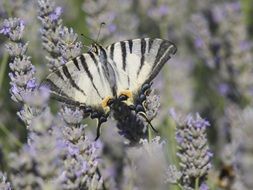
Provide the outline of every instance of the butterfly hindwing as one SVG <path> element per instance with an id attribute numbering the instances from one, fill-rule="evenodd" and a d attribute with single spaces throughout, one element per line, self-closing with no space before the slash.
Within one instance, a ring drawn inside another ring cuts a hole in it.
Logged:
<path id="1" fill-rule="evenodd" d="M 56 98 L 70 104 L 89 105 L 87 106 L 101 107 L 101 103 L 104 98 L 108 96 L 112 96 L 112 92 L 104 67 L 100 61 L 98 56 L 94 52 L 90 52 L 81 55 L 66 63 L 65 65 L 61 66 L 47 77 L 45 83 L 49 86 L 52 93 Z"/>
<path id="2" fill-rule="evenodd" d="M 113 61 L 114 66 L 119 74 L 117 81 L 117 89 L 119 94 L 123 90 L 129 89 L 134 92 L 138 91 L 143 84 L 151 82 L 155 77 L 161 69 L 164 64 L 170 59 L 171 55 L 175 54 L 176 48 L 174 44 L 166 40 L 158 39 L 142 38 L 144 39 L 137 39 L 118 42 L 111 45 L 107 47 L 108 55 Z M 122 74 L 125 72 L 127 74 Z"/>

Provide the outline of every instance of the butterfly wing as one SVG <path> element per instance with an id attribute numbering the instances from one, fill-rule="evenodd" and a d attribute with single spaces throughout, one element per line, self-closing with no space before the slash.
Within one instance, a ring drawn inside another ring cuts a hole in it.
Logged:
<path id="1" fill-rule="evenodd" d="M 117 83 L 117 93 L 119 94 L 125 90 L 129 90 L 133 92 L 133 93 L 137 92 L 144 83 L 148 83 L 152 81 L 161 69 L 166 62 L 170 59 L 171 55 L 176 54 L 176 46 L 172 43 L 166 40 L 160 39 L 156 39 L 144 38 L 142 39 L 137 39 L 118 42 L 111 45 L 107 47 L 108 55 L 113 61 L 114 68 L 116 69 L 115 73 L 119 73 L 116 79 Z"/>
<path id="2" fill-rule="evenodd" d="M 57 70 L 48 75 L 48 76 L 43 84 L 49 86 L 51 91 L 55 98 L 61 101 L 65 102 L 69 104 L 80 105 L 85 105 L 98 108 L 102 108 L 101 104 L 103 100 L 107 97 L 112 97 L 112 93 L 108 79 L 108 75 L 105 68 L 99 60 L 99 57 L 94 52 L 90 52 L 81 55 L 68 62 L 64 65 L 60 66 Z"/>

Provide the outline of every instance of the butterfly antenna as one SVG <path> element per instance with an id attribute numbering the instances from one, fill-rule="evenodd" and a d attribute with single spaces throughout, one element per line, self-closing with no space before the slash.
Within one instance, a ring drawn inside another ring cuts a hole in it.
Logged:
<path id="1" fill-rule="evenodd" d="M 100 24 L 99 30 L 95 43 L 97 43 L 98 42 L 101 31 L 102 27 L 107 23 L 103 22 L 101 23 Z"/>
<path id="2" fill-rule="evenodd" d="M 143 117 L 153 130 L 153 132 L 154 130 L 157 134 L 158 132 L 153 126 L 151 123 L 151 122 L 146 116 L 143 112 L 139 112 L 139 114 Z"/>
<path id="3" fill-rule="evenodd" d="M 93 42 L 94 43 L 96 43 L 96 41 L 95 41 L 82 33 L 81 32 L 81 36 Z"/>

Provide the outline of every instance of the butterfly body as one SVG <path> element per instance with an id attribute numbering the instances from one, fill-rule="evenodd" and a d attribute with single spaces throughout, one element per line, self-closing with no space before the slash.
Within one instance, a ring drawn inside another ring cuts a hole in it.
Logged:
<path id="1" fill-rule="evenodd" d="M 68 104 L 79 106 L 84 108 L 85 112 L 90 113 L 92 118 L 98 118 L 100 123 L 106 120 L 112 110 L 115 116 L 122 114 L 122 119 L 132 110 L 145 113 L 145 109 L 142 104 L 145 100 L 146 92 L 150 87 L 149 85 L 164 65 L 176 51 L 176 46 L 167 40 L 144 38 L 118 42 L 104 48 L 100 45 L 94 43 L 92 50 L 77 57 L 71 60 L 64 65 L 60 67 L 49 75 L 44 83 L 50 87 L 51 91 L 55 98 Z"/>

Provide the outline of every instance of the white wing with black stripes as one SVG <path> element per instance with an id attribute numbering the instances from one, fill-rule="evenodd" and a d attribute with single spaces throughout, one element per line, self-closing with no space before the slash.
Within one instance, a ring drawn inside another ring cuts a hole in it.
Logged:
<path id="1" fill-rule="evenodd" d="M 106 49 L 96 43 L 93 50 L 75 58 L 60 67 L 49 75 L 44 83 L 49 86 L 54 97 L 66 103 L 71 104 L 89 106 L 95 109 L 92 110 L 101 110 L 100 107 L 107 114 L 110 110 L 109 104 L 110 100 L 117 100 L 122 95 L 127 96 L 127 102 L 124 102 L 129 106 L 135 104 L 134 99 L 143 85 L 151 82 L 161 69 L 162 67 L 176 50 L 176 46 L 167 40 L 144 38 L 117 42 L 107 47 Z"/>
<path id="2" fill-rule="evenodd" d="M 104 98 L 113 96 L 112 91 L 108 77 L 109 74 L 107 70 L 100 60 L 98 55 L 93 52 L 89 52 L 81 55 L 68 62 L 64 65 L 59 67 L 56 71 L 52 72 L 46 79 L 46 81 L 42 84 L 49 86 L 54 97 L 65 102 L 70 104 L 85 105 L 96 107 L 101 107 L 101 103 Z"/>
<path id="3" fill-rule="evenodd" d="M 118 42 L 111 45 L 106 48 L 108 53 L 109 58 L 113 60 L 112 64 L 116 71 L 117 94 L 118 94 L 125 90 L 130 90 L 135 93 L 144 83 L 149 83 L 158 73 L 161 69 L 164 64 L 170 59 L 171 55 L 175 54 L 176 50 L 176 46 L 172 43 L 166 40 L 158 39 L 142 38 L 144 39 L 137 39 Z"/>

